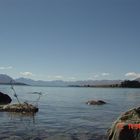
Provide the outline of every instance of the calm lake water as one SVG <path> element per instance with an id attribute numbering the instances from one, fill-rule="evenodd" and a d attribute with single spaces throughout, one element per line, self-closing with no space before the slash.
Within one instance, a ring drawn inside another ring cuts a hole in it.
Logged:
<path id="1" fill-rule="evenodd" d="M 103 140 L 107 130 L 122 112 L 126 111 L 131 108 L 139 106 L 140 96 L 140 89 L 120 88 L 84 88 L 62 87 L 44 87 L 22 86 L 14 86 L 20 100 L 24 102 L 24 100 L 34 104 L 39 95 L 31 94 L 33 92 L 41 92 L 43 93 L 38 104 L 39 112 L 34 115 L 25 115 L 12 113 L 0 112 L 0 139 L 10 139 L 11 136 L 18 136 L 25 140 L 39 140 L 39 138 L 42 140 L 87 140 Z M 88 106 L 85 102 L 94 99 L 100 99 L 109 103 L 101 106 Z M 13 93 L 9 86 L 0 85 L 0 91 L 4 92 L 11 96 L 14 102 L 17 102 L 13 95 Z"/>

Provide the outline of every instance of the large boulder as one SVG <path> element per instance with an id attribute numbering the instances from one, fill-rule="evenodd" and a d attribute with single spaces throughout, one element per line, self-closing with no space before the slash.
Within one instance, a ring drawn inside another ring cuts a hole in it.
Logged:
<path id="1" fill-rule="evenodd" d="M 128 111 L 124 113 L 113 123 L 112 127 L 108 130 L 107 134 L 108 140 L 140 140 L 140 107 L 136 108 L 135 108 Z"/>
<path id="2" fill-rule="evenodd" d="M 8 96 L 8 95 L 1 92 L 0 93 L 0 104 L 7 104 L 11 103 L 12 99 L 11 100 L 10 96 Z"/>
<path id="3" fill-rule="evenodd" d="M 101 105 L 106 104 L 106 102 L 101 100 L 90 100 L 86 102 L 86 104 L 91 105 Z"/>

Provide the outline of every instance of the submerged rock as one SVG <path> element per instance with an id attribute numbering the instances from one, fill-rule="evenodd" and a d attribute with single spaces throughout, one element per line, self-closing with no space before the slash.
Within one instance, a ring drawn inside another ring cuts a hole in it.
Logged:
<path id="1" fill-rule="evenodd" d="M 113 123 L 112 127 L 108 130 L 107 134 L 108 140 L 140 140 L 140 107 L 136 108 L 135 108 L 128 111 L 123 114 Z"/>
<path id="2" fill-rule="evenodd" d="M 86 104 L 91 105 L 101 105 L 106 104 L 106 102 L 101 100 L 90 100 L 86 102 Z"/>
<path id="3" fill-rule="evenodd" d="M 43 140 L 41 138 L 37 137 L 33 138 L 29 139 L 31 140 Z"/>
<path id="4" fill-rule="evenodd" d="M 57 134 L 53 136 L 51 136 L 43 140 L 74 140 L 69 134 Z M 75 140 L 76 140 L 76 139 Z"/>
<path id="5" fill-rule="evenodd" d="M 5 140 L 24 140 L 24 139 L 18 136 L 11 136 L 8 138 L 2 139 Z"/>
<path id="6" fill-rule="evenodd" d="M 7 104 L 11 103 L 12 99 L 11 100 L 10 96 L 8 96 L 8 95 L 1 92 L 0 93 L 0 104 Z"/>
<path id="7" fill-rule="evenodd" d="M 0 111 L 13 112 L 38 112 L 39 109 L 31 104 L 23 103 L 21 104 L 14 104 L 4 105 L 0 105 Z"/>

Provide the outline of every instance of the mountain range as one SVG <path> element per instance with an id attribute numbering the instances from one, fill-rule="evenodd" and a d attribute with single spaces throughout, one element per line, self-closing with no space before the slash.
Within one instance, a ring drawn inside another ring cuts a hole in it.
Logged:
<path id="1" fill-rule="evenodd" d="M 10 84 L 11 82 L 11 81 L 15 84 L 21 85 L 25 85 L 40 86 L 62 86 L 60 87 L 69 86 L 77 86 L 92 85 L 96 86 L 107 85 L 112 85 L 119 84 L 123 81 L 121 80 L 91 80 L 75 81 L 65 81 L 59 80 L 51 81 L 35 80 L 30 79 L 26 78 L 22 78 L 22 77 L 17 79 L 13 79 L 13 78 L 9 76 L 4 74 L 0 74 L 0 84 Z M 135 79 L 135 80 L 140 82 L 140 78 L 139 78 Z"/>
<path id="2" fill-rule="evenodd" d="M 10 84 L 11 80 L 14 84 L 21 84 L 25 85 L 25 84 L 29 85 L 38 86 L 62 86 L 60 87 L 65 86 L 71 86 L 69 85 L 76 86 L 92 85 L 103 85 L 118 84 L 122 81 L 120 80 L 91 80 L 75 81 L 64 81 L 60 80 L 50 81 L 37 80 L 37 81 L 35 80 L 24 78 L 13 79 L 13 78 L 9 76 L 4 74 L 0 74 L 0 84 Z"/>
<path id="3" fill-rule="evenodd" d="M 21 82 L 19 82 L 15 80 L 11 77 L 5 74 L 0 74 L 0 84 L 8 84 L 9 86 L 9 84 L 22 85 L 27 85 L 25 83 Z"/>
<path id="4" fill-rule="evenodd" d="M 96 81 L 92 80 L 76 81 L 64 81 L 60 80 L 52 81 L 43 81 L 39 80 L 37 81 L 30 79 L 23 78 L 19 78 L 15 80 L 18 82 L 25 83 L 31 85 L 46 86 L 71 86 L 69 85 L 77 86 L 92 85 L 107 85 L 114 84 L 118 84 L 122 81 L 120 80 L 94 80 Z"/>

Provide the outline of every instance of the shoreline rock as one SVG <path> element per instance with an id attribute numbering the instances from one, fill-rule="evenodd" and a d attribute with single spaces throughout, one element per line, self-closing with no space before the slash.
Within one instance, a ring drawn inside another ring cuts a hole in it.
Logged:
<path id="1" fill-rule="evenodd" d="M 0 105 L 0 112 L 38 112 L 39 109 L 31 104 L 23 103 L 21 104 L 12 104 L 4 105 Z"/>
<path id="2" fill-rule="evenodd" d="M 0 105 L 8 104 L 11 103 L 12 100 L 10 96 L 1 92 L 0 93 Z"/>
<path id="3" fill-rule="evenodd" d="M 107 131 L 107 136 L 108 140 L 140 140 L 140 107 L 136 108 L 135 108 L 128 111 L 124 113 L 113 123 L 111 128 Z"/>

